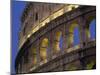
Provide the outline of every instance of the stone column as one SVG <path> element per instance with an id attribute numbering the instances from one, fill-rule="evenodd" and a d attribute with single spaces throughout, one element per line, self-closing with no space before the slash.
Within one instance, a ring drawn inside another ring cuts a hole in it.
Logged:
<path id="1" fill-rule="evenodd" d="M 22 55 L 22 62 L 21 60 L 22 64 L 21 63 L 22 67 L 22 73 L 24 73 L 24 66 L 23 68 L 24 64 L 24 57 Z"/>
<path id="2" fill-rule="evenodd" d="M 50 54 L 51 58 L 50 58 L 51 60 L 54 56 L 53 44 L 54 42 L 54 33 L 51 29 L 50 36 Z"/>
<path id="3" fill-rule="evenodd" d="M 78 21 L 79 21 L 80 34 L 80 39 L 81 47 L 82 47 L 86 46 L 88 41 L 88 37 L 86 33 L 86 25 L 88 25 L 86 19 L 85 20 L 84 16 L 81 16 Z"/>
<path id="4" fill-rule="evenodd" d="M 64 51 L 66 51 L 68 47 L 68 25 L 66 24 L 64 25 L 63 38 L 63 47 Z"/>
<path id="5" fill-rule="evenodd" d="M 48 40 L 48 44 L 47 57 L 47 61 L 51 60 L 52 57 L 51 52 L 52 48 L 51 50 L 52 47 L 51 42 L 52 41 L 51 37 L 52 37 L 51 33 L 49 33 L 47 34 L 48 38 L 47 36 Z"/>
<path id="6" fill-rule="evenodd" d="M 40 38 L 39 40 L 38 38 L 36 47 L 37 59 L 37 65 L 40 65 L 40 60 L 41 62 L 40 55 Z"/>
<path id="7" fill-rule="evenodd" d="M 80 44 L 81 48 L 83 48 L 87 45 L 88 39 L 88 38 L 86 34 L 86 28 L 87 22 L 85 18 L 83 17 L 85 16 L 81 16 L 78 21 L 79 22 L 80 34 L 80 42 L 81 46 Z M 85 64 L 86 66 L 85 60 L 80 58 L 80 62 L 82 66 L 82 69 L 85 69 Z M 79 58 L 80 57 L 83 55 L 84 57 L 84 54 L 79 54 Z"/>

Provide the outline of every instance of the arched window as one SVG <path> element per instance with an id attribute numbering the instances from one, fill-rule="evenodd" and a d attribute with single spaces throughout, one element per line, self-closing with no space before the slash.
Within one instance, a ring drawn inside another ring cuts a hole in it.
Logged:
<path id="1" fill-rule="evenodd" d="M 59 30 L 58 32 L 56 32 L 53 45 L 53 49 L 54 53 L 58 53 L 61 49 L 62 47 L 62 34 Z"/>
<path id="2" fill-rule="evenodd" d="M 37 58 L 36 49 L 35 47 L 32 47 L 31 51 L 32 49 L 31 53 L 32 51 L 32 56 L 33 60 L 32 61 L 35 66 L 37 62 Z"/>
<path id="3" fill-rule="evenodd" d="M 26 50 L 24 54 L 24 64 L 28 64 L 29 62 L 29 50 Z"/>
<path id="4" fill-rule="evenodd" d="M 61 50 L 63 46 L 63 37 L 61 35 L 60 38 L 59 43 L 60 41 L 59 46 Z"/>
<path id="5" fill-rule="evenodd" d="M 95 39 L 96 35 L 96 22 L 95 15 L 93 15 L 89 16 L 86 20 L 87 20 L 86 30 L 86 34 L 87 38 L 88 39 L 90 40 Z"/>
<path id="6" fill-rule="evenodd" d="M 35 17 L 35 21 L 39 20 L 38 19 L 38 13 L 36 11 Z"/>
<path id="7" fill-rule="evenodd" d="M 96 35 L 96 20 L 94 18 L 90 23 L 89 27 L 90 35 L 90 39 L 95 39 Z"/>
<path id="8" fill-rule="evenodd" d="M 45 64 L 47 61 L 47 51 L 49 42 L 47 38 L 44 38 L 41 42 L 40 48 L 40 52 L 41 62 L 42 60 Z"/>
<path id="9" fill-rule="evenodd" d="M 70 27 L 69 30 L 69 35 L 68 44 L 69 46 L 73 46 L 78 45 L 80 41 L 79 30 L 78 23 L 77 22 L 73 22 Z"/>
<path id="10" fill-rule="evenodd" d="M 74 28 L 74 34 L 73 32 L 74 36 L 74 45 L 78 45 L 80 41 L 79 34 L 79 28 L 77 27 Z"/>

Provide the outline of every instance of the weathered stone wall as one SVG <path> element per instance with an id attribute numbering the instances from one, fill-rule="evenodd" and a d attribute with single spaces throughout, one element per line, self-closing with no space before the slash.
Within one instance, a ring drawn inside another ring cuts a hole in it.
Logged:
<path id="1" fill-rule="evenodd" d="M 23 70 L 17 73 L 24 73 L 41 72 L 48 72 L 52 71 L 52 72 L 56 71 L 73 70 L 89 69 L 85 67 L 89 67 L 90 69 L 92 64 L 92 67 L 95 63 L 96 65 L 96 56 L 95 58 L 96 52 L 96 47 L 95 40 L 91 40 L 89 36 L 87 35 L 86 30 L 87 29 L 88 29 L 90 22 L 94 19 L 96 19 L 96 10 L 95 6 L 80 6 L 80 7 L 69 12 L 64 14 L 61 16 L 48 23 L 43 27 L 33 34 L 28 40 L 22 47 L 21 50 L 22 50 L 19 54 L 19 55 L 16 60 L 16 65 L 21 64 L 24 66 L 19 68 L 21 68 Z M 73 28 L 76 26 L 80 27 L 79 28 L 79 32 L 80 42 L 79 44 L 75 46 L 73 43 Z M 33 63 L 34 59 L 34 56 L 31 55 L 31 49 L 34 49 L 36 52 L 36 60 L 37 58 L 36 64 Z M 62 48 L 60 48 L 58 47 L 59 43 L 59 35 L 61 34 L 63 40 L 62 44 Z M 25 65 L 24 62 L 21 61 L 23 60 L 28 62 Z M 43 42 L 46 42 L 42 44 L 42 42 L 44 39 L 48 39 Z M 88 65 L 86 64 L 90 63 L 90 65 Z M 25 55 L 25 51 L 27 54 Z M 25 57 L 21 57 L 24 56 L 27 56 Z M 20 60 L 20 61 L 17 60 L 21 59 Z M 19 69 L 18 67 L 18 71 Z M 26 59 L 27 57 L 27 60 Z"/>

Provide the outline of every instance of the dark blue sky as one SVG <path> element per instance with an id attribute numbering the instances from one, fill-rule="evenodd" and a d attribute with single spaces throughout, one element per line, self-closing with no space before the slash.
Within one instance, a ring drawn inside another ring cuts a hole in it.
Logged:
<path id="1" fill-rule="evenodd" d="M 11 68 L 12 73 L 15 73 L 15 68 L 14 67 L 15 63 L 15 59 L 18 51 L 18 32 L 20 28 L 21 22 L 20 23 L 20 18 L 24 9 L 24 8 L 26 4 L 26 2 L 24 1 L 12 1 L 12 6 L 11 4 L 12 10 L 12 15 L 11 13 L 12 21 L 12 57 L 11 55 L 12 59 Z"/>
<path id="2" fill-rule="evenodd" d="M 96 38 L 96 19 L 93 19 L 91 23 L 90 24 L 90 29 L 89 27 L 91 37 L 89 38 L 93 39 Z"/>

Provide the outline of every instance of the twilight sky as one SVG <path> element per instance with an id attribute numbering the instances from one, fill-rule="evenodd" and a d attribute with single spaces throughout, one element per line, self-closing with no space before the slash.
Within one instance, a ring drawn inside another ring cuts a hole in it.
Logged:
<path id="1" fill-rule="evenodd" d="M 15 73 L 14 64 L 15 66 L 15 58 L 17 54 L 18 50 L 18 32 L 20 28 L 21 22 L 20 23 L 20 18 L 24 9 L 26 2 L 24 1 L 12 1 L 11 10 L 12 8 L 11 12 L 12 10 L 11 14 L 12 12 L 11 16 L 12 20 L 12 54 L 11 58 L 12 58 L 11 68 L 11 72 L 14 73 Z"/>

